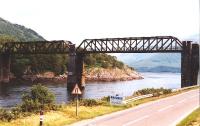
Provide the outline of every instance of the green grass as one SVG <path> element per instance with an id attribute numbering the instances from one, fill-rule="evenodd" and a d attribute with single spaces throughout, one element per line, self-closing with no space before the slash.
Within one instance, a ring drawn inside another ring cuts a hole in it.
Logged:
<path id="1" fill-rule="evenodd" d="M 45 113 L 44 120 L 44 126 L 63 126 L 69 124 L 85 119 L 87 119 L 102 115 L 125 109 L 128 108 L 125 106 L 113 106 L 109 105 L 88 107 L 82 106 L 80 106 L 78 110 L 79 110 L 78 117 L 76 117 L 75 112 L 75 107 L 70 105 L 70 106 L 65 105 L 58 111 L 52 111 Z M 0 122 L 0 126 L 39 126 L 39 115 L 33 114 L 33 115 L 26 117 L 14 120 L 10 122 Z"/>
<path id="2" fill-rule="evenodd" d="M 44 113 L 44 126 L 62 126 L 74 123 L 75 122 L 86 119 L 90 119 L 99 116 L 114 112 L 126 109 L 132 107 L 148 102 L 157 100 L 163 98 L 178 94 L 191 90 L 199 88 L 200 87 L 194 87 L 192 88 L 183 90 L 175 92 L 169 94 L 165 94 L 155 97 L 147 98 L 135 101 L 130 103 L 130 104 L 122 106 L 114 106 L 106 104 L 99 105 L 95 106 L 80 106 L 79 108 L 78 117 L 76 117 L 75 112 L 75 106 L 73 105 L 62 105 L 62 107 L 57 111 L 51 111 Z M 1 122 L 0 120 L 0 126 L 39 126 L 39 114 L 31 114 L 33 115 L 29 116 L 13 120 L 10 122 Z M 197 111 L 200 113 L 200 110 Z M 179 125 L 177 126 L 181 126 L 183 125 Z"/>
<path id="3" fill-rule="evenodd" d="M 200 108 L 199 108 L 194 111 L 188 116 L 177 125 L 178 126 L 200 126 Z"/>

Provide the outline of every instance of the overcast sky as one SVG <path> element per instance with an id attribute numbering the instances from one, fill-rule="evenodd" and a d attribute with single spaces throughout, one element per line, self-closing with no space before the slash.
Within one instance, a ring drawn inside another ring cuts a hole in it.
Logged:
<path id="1" fill-rule="evenodd" d="M 48 40 L 69 40 L 75 43 L 80 43 L 83 39 L 90 38 L 120 37 L 148 36 L 161 35 L 170 35 L 175 36 L 181 39 L 196 35 L 199 33 L 199 0 L 0 0 L 1 5 L 0 8 L 0 17 L 1 17 L 11 22 L 23 25 L 34 30 Z"/>

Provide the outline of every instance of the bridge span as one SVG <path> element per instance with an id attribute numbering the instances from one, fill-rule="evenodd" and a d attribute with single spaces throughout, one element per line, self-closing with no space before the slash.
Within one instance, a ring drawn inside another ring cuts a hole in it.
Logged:
<path id="1" fill-rule="evenodd" d="M 192 41 L 181 41 L 177 38 L 172 36 L 154 36 L 152 37 L 137 37 L 115 38 L 91 39 L 87 39 L 83 40 L 81 44 L 76 48 L 75 44 L 69 41 L 46 41 L 24 42 L 6 42 L 0 44 L 0 82 L 9 82 L 10 66 L 10 55 L 23 54 L 68 54 L 69 56 L 68 71 L 67 86 L 69 90 L 73 90 L 72 89 L 77 82 L 83 90 L 85 84 L 84 69 L 84 65 L 83 60 L 84 56 L 90 53 L 181 53 L 181 87 L 191 86 L 197 84 L 199 65 L 199 44 L 192 43 Z"/>

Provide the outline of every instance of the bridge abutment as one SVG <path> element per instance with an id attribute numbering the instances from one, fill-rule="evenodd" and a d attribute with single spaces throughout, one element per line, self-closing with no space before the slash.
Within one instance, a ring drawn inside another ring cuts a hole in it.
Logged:
<path id="1" fill-rule="evenodd" d="M 0 57 L 0 82 L 7 83 L 9 82 L 10 78 L 10 55 L 8 54 L 1 54 Z"/>
<path id="2" fill-rule="evenodd" d="M 77 54 L 75 50 L 75 45 L 70 45 L 69 54 L 68 71 L 67 83 L 67 87 L 68 91 L 72 91 L 76 83 L 79 87 L 82 91 L 85 85 L 84 67 L 83 59 L 83 57 L 84 59 L 83 54 Z"/>

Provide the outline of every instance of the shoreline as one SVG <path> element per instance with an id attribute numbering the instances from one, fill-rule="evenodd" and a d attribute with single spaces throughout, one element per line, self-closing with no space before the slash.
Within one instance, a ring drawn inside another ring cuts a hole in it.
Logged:
<path id="1" fill-rule="evenodd" d="M 15 78 L 13 78 L 10 80 L 11 82 L 20 81 L 27 82 L 36 83 L 40 83 L 49 84 L 47 83 L 54 84 L 62 84 L 67 82 L 67 77 L 55 77 L 51 78 L 41 77 L 35 77 L 35 75 L 31 75 L 31 77 L 29 74 L 29 77 L 19 79 Z M 87 78 L 87 76 L 85 82 L 89 84 L 92 82 L 111 82 L 126 81 L 139 80 L 144 79 L 143 77 L 139 78 L 132 77 L 126 78 Z"/>
<path id="2" fill-rule="evenodd" d="M 88 68 L 90 69 L 86 69 L 85 73 L 84 71 L 85 80 L 86 84 L 88 82 L 110 82 L 123 81 L 127 81 L 144 79 L 139 73 L 133 70 L 128 68 L 124 69 L 114 68 L 114 69 L 96 68 Z M 45 83 L 45 84 L 49 83 L 53 83 L 57 84 L 62 83 L 66 83 L 67 81 L 67 74 L 59 75 L 55 75 L 55 73 L 51 72 L 45 72 L 45 73 L 33 75 L 23 75 L 20 79 L 13 76 L 11 80 L 13 81 L 18 80 L 25 81 L 33 83 Z"/>

